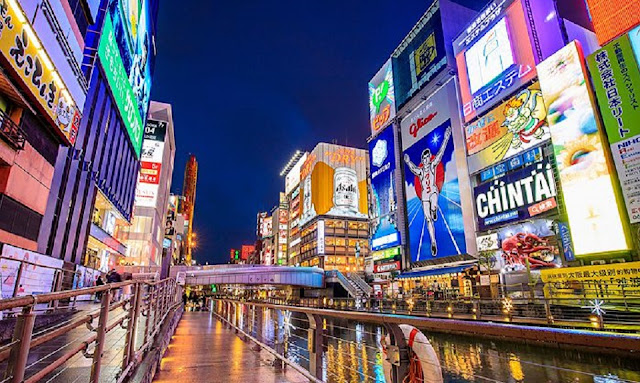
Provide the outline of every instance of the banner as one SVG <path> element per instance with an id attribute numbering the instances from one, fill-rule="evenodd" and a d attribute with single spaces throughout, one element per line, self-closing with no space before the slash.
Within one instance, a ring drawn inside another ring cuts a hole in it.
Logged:
<path id="1" fill-rule="evenodd" d="M 545 160 L 507 174 L 490 182 L 482 184 L 474 188 L 474 197 L 476 204 L 476 215 L 478 219 L 478 230 L 484 231 L 491 227 L 506 222 L 526 219 L 557 208 L 556 194 L 557 195 L 555 178 L 552 164 Z"/>
<path id="2" fill-rule="evenodd" d="M 614 161 L 631 223 L 640 222 L 640 73 L 628 35 L 625 34 L 589 56 L 587 60 L 592 77 L 605 128 L 608 136 Z"/>
<path id="3" fill-rule="evenodd" d="M 465 135 L 468 159 L 469 171 L 472 174 L 486 167 L 523 152 L 546 141 L 551 137 L 546 120 L 547 113 L 538 82 L 516 93 L 513 97 L 465 127 Z"/>
<path id="4" fill-rule="evenodd" d="M 537 69 L 541 88 L 548 113 L 548 122 L 550 127 L 556 162 L 576 257 L 590 254 L 629 250 L 630 246 L 626 239 L 622 221 L 619 212 L 613 182 L 605 155 L 601 135 L 596 120 L 585 71 L 582 52 L 575 40 L 539 64 Z"/>
<path id="5" fill-rule="evenodd" d="M 395 118 L 396 113 L 395 94 L 395 90 L 393 78 L 392 60 L 390 58 L 373 78 L 369 83 L 369 100 L 370 118 L 372 135 L 376 134 Z"/>
<path id="6" fill-rule="evenodd" d="M 399 245 L 400 241 L 396 211 L 397 207 L 395 177 L 396 171 L 395 138 L 394 126 L 390 126 L 384 130 L 374 139 L 369 143 L 371 190 L 372 199 L 370 212 L 371 226 L 371 247 L 372 251 L 380 250 Z"/>
<path id="7" fill-rule="evenodd" d="M 545 298 L 566 298 L 591 299 L 598 298 L 603 299 L 636 296 L 640 294 L 640 262 L 610 264 L 578 267 L 560 268 L 541 271 L 541 279 L 545 284 Z"/>

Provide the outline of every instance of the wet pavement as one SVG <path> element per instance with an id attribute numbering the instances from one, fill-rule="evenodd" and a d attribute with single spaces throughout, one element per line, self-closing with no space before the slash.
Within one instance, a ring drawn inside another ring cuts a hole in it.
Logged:
<path id="1" fill-rule="evenodd" d="M 175 382 L 188 383 L 192 382 L 233 383 L 296 383 L 309 382 L 303 376 L 290 368 L 283 371 L 278 371 L 271 365 L 274 357 L 265 351 L 257 352 L 251 350 L 252 343 L 242 341 L 233 331 L 226 328 L 208 312 L 185 312 L 168 349 L 161 362 L 160 371 L 153 382 Z"/>

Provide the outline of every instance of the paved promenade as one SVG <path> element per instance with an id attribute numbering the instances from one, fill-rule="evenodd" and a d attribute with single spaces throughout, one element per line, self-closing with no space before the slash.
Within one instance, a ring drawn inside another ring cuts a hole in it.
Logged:
<path id="1" fill-rule="evenodd" d="M 185 383 L 198 382 L 241 383 L 296 383 L 309 382 L 304 377 L 292 369 L 287 367 L 286 372 L 278 372 L 271 365 L 274 357 L 265 351 L 257 352 L 251 350 L 251 343 L 243 342 L 233 331 L 226 328 L 208 312 L 185 312 L 168 349 L 162 360 L 160 372 L 156 375 L 155 382 L 176 382 Z"/>

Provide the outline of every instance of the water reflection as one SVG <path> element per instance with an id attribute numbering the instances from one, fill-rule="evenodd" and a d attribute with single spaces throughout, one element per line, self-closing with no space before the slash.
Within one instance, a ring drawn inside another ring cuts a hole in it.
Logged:
<path id="1" fill-rule="evenodd" d="M 605 354 L 598 354 L 501 341 L 494 341 L 461 336 L 433 333 L 426 334 L 438 356 L 442 367 L 444 381 L 456 383 L 497 381 L 510 383 L 523 382 L 611 383 L 640 381 L 640 364 L 637 359 Z M 354 383 L 365 382 L 384 383 L 383 357 L 380 344 L 383 334 L 381 326 L 329 319 L 324 322 L 327 342 L 322 358 L 323 380 L 332 383 Z M 273 347 L 279 343 L 284 343 L 284 351 L 289 358 L 295 360 L 303 367 L 308 368 L 309 355 L 307 349 L 308 321 L 305 315 L 294 312 L 288 320 L 279 310 L 265 310 L 261 339 Z"/>

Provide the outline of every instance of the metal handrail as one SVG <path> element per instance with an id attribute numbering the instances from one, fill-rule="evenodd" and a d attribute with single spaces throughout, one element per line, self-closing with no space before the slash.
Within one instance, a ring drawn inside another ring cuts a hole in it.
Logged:
<path id="1" fill-rule="evenodd" d="M 8 143 L 12 146 L 17 150 L 23 150 L 25 145 L 26 137 L 25 139 L 25 134 L 21 127 L 16 124 L 4 111 L 0 109 L 0 136 Z"/>
<path id="2" fill-rule="evenodd" d="M 7 309 L 22 308 L 22 312 L 18 315 L 14 334 L 11 342 L 0 348 L 0 361 L 8 359 L 7 367 L 3 381 L 20 382 L 34 382 L 47 376 L 63 365 L 80 352 L 86 357 L 93 359 L 89 382 L 96 382 L 100 380 L 102 357 L 106 336 L 111 331 L 119 327 L 127 329 L 119 341 L 124 342 L 121 362 L 116 379 L 121 380 L 140 360 L 139 356 L 149 350 L 166 319 L 173 310 L 181 305 L 181 286 L 176 283 L 175 279 L 169 278 L 159 281 L 127 281 L 86 288 L 13 298 L 0 300 L 0 310 Z M 100 308 L 54 327 L 48 331 L 40 331 L 34 336 L 33 330 L 36 316 L 34 308 L 36 304 L 45 303 L 96 293 L 100 296 Z M 53 356 L 49 354 L 41 360 L 47 360 L 47 364 L 35 373 L 27 377 L 27 357 L 30 351 L 39 346 L 47 346 L 49 342 L 85 325 L 89 332 L 84 339 L 80 336 L 77 341 L 73 341 L 74 346 L 61 355 Z M 111 302 L 114 292 L 131 285 L 131 295 L 118 302 Z M 142 345 L 135 343 L 138 336 L 138 325 L 142 316 L 144 324 L 139 329 L 144 331 Z M 119 309 L 124 310 L 124 315 L 118 316 L 116 320 L 109 323 L 109 313 Z M 87 350 L 91 344 L 95 344 L 94 350 L 90 355 Z M 98 324 L 93 323 L 98 318 Z"/>

